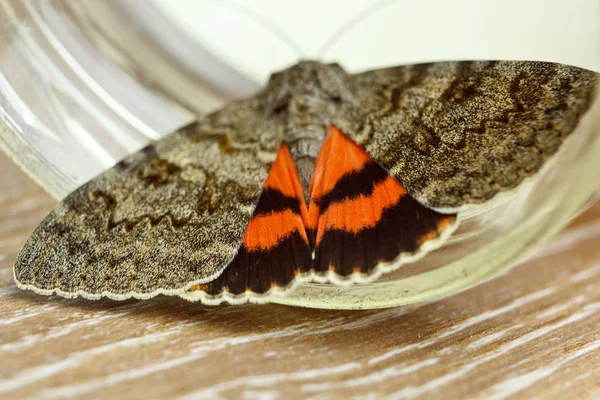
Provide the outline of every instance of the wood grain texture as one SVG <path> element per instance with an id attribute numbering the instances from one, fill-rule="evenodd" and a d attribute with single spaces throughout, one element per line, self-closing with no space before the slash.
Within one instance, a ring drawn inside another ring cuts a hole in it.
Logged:
<path id="1" fill-rule="evenodd" d="M 539 397 L 546 398 L 590 398 L 600 396 L 600 330 L 600 203 L 590 209 L 542 251 L 503 276 L 454 296 L 434 302 L 404 308 L 348 312 L 302 309 L 274 305 L 254 306 L 207 307 L 177 299 L 161 297 L 146 301 L 91 301 L 44 297 L 17 290 L 12 281 L 12 264 L 27 236 L 56 203 L 0 154 L 0 361 L 0 398 L 229 398 L 314 398 L 437 398 L 485 397 L 494 399 Z"/>

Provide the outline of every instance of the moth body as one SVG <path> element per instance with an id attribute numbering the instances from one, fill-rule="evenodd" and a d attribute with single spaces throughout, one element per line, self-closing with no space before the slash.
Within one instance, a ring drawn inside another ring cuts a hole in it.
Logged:
<path id="1" fill-rule="evenodd" d="M 352 97 L 351 81 L 344 69 L 337 64 L 326 64 L 316 61 L 303 61 L 287 69 L 272 75 L 266 87 L 265 92 L 274 97 L 273 102 L 268 102 L 267 114 L 281 118 L 284 128 L 283 141 L 288 147 L 297 168 L 304 191 L 305 198 L 309 197 L 308 188 L 314 169 L 315 160 L 322 146 L 334 117 L 338 111 L 342 102 L 350 101 Z"/>

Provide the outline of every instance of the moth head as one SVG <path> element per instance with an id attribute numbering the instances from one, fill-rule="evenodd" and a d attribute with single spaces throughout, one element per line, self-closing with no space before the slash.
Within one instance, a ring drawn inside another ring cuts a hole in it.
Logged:
<path id="1" fill-rule="evenodd" d="M 272 74 L 269 81 L 266 92 L 272 97 L 273 101 L 274 110 L 280 111 L 286 108 L 292 98 L 317 98 L 328 101 L 337 102 L 347 101 L 351 96 L 352 92 L 349 87 L 349 77 L 345 70 L 337 63 L 326 64 L 316 61 L 301 61 L 295 65 L 282 71 Z"/>

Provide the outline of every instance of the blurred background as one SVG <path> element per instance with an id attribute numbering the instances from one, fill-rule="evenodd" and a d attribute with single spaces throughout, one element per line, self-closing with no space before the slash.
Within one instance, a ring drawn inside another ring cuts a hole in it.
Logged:
<path id="1" fill-rule="evenodd" d="M 149 142 L 193 121 L 200 115 L 215 109 L 231 99 L 250 95 L 266 82 L 270 73 L 288 66 L 303 58 L 337 61 L 351 72 L 393 65 L 427 61 L 473 59 L 521 59 L 555 61 L 597 70 L 600 66 L 600 7 L 597 0 L 455 0 L 451 2 L 432 0 L 327 0 L 284 1 L 278 0 L 146 0 L 93 1 L 75 0 L 5 0 L 0 3 L 0 117 L 5 123 L 0 128 L 0 146 L 28 173 L 58 199 L 75 188 Z"/>
<path id="2" fill-rule="evenodd" d="M 190 0 L 151 0 L 153 6 L 217 58 L 234 67 L 255 82 L 264 82 L 271 71 L 283 68 L 301 58 L 314 58 L 339 61 L 349 70 L 356 71 L 397 64 L 437 60 L 478 59 L 531 59 L 556 61 L 593 69 L 598 68 L 598 34 L 599 27 L 598 2 L 594 0 L 490 0 L 486 1 L 470 0 L 441 1 L 433 0 L 385 0 L 381 1 L 345 0 L 306 0 L 301 2 L 270 0 L 247 1 L 237 0 L 202 1 Z"/>

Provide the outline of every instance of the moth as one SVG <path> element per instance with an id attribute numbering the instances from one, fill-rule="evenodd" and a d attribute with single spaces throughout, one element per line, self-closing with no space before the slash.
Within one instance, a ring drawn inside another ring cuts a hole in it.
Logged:
<path id="1" fill-rule="evenodd" d="M 457 214 L 466 207 L 490 201 L 497 193 L 513 189 L 540 169 L 578 124 L 592 102 L 597 75 L 591 71 L 556 63 L 509 61 L 444 62 L 409 65 L 349 75 L 340 65 L 306 61 L 272 75 L 266 87 L 253 97 L 237 101 L 144 148 L 71 193 L 37 227 L 18 256 L 13 272 L 17 286 L 40 293 L 92 299 L 150 298 L 159 294 L 173 295 L 210 304 L 266 301 L 269 296 L 286 294 L 301 282 L 314 281 L 342 285 L 368 282 L 409 262 L 414 262 L 443 244 L 458 225 Z"/>

